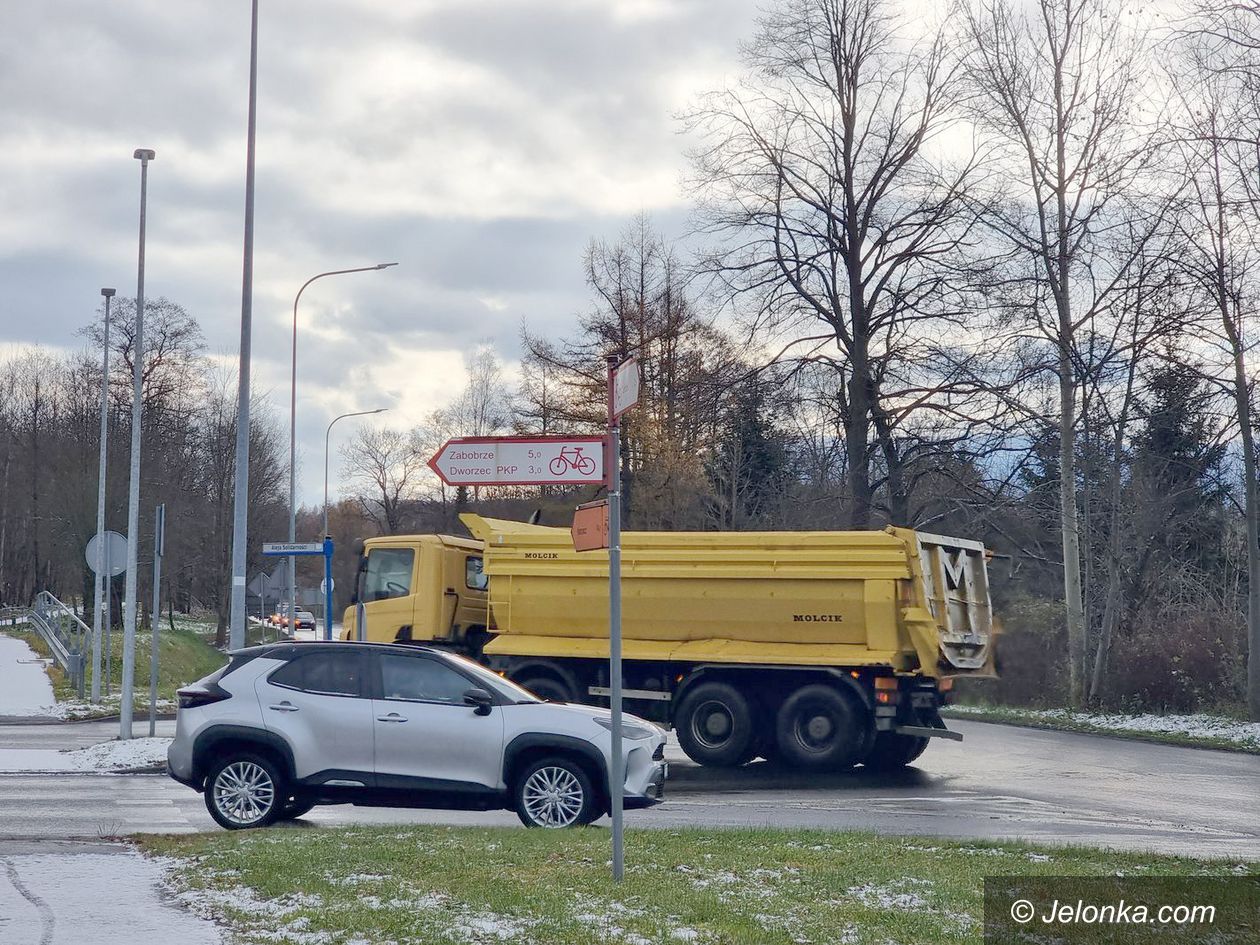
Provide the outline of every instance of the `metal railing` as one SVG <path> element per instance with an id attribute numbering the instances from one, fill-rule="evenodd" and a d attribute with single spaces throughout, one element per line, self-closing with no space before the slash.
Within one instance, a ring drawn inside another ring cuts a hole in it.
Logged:
<path id="1" fill-rule="evenodd" d="M 90 649 L 92 637 L 92 629 L 82 622 L 73 609 L 59 600 L 49 592 L 42 591 L 27 612 L 27 621 L 46 642 L 54 659 L 66 673 L 81 699 L 85 696 L 86 656 Z"/>

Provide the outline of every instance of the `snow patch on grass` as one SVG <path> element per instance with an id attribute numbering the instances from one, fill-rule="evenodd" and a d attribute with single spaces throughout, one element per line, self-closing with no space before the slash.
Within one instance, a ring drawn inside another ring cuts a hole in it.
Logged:
<path id="1" fill-rule="evenodd" d="M 165 766 L 167 750 L 171 742 L 170 737 L 135 738 L 127 741 L 114 740 L 76 750 L 62 751 L 50 749 L 0 749 L 0 772 L 95 772 L 122 771 L 160 767 Z"/>
<path id="2" fill-rule="evenodd" d="M 1178 736 L 1195 740 L 1228 742 L 1249 750 L 1260 752 L 1260 722 L 1249 722 L 1208 714 L 1175 715 L 1100 713 L 1062 709 L 1038 709 L 952 705 L 947 712 L 961 716 L 991 717 L 996 715 L 1014 720 L 1060 728 L 1105 733 Z"/>
<path id="3" fill-rule="evenodd" d="M 888 910 L 911 910 L 926 909 L 930 904 L 915 888 L 930 888 L 930 881 L 914 878 L 908 878 L 901 881 L 884 885 L 874 884 L 867 884 L 851 887 L 846 891 L 846 895 L 869 908 Z"/>

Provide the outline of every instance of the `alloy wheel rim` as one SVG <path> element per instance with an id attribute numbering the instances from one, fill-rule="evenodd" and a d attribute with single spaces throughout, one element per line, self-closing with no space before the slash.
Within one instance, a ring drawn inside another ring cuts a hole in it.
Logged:
<path id="1" fill-rule="evenodd" d="M 253 761 L 238 761 L 228 765 L 216 777 L 213 790 L 215 806 L 223 816 L 236 824 L 247 825 L 257 822 L 267 815 L 275 804 L 275 784 L 265 768 Z"/>
<path id="2" fill-rule="evenodd" d="M 527 780 L 523 790 L 523 801 L 526 811 L 534 822 L 546 827 L 567 827 L 576 822 L 583 808 L 584 794 L 581 783 L 571 771 L 559 766 L 548 766 L 535 771 Z"/>

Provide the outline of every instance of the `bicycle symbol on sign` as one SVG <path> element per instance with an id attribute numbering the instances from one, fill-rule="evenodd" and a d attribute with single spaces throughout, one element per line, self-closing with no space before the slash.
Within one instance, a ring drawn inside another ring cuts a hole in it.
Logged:
<path id="1" fill-rule="evenodd" d="M 591 475 L 595 469 L 595 462 L 593 458 L 583 455 L 583 447 L 563 447 L 559 455 L 552 459 L 549 465 L 552 475 L 560 476 L 571 469 L 585 476 Z"/>

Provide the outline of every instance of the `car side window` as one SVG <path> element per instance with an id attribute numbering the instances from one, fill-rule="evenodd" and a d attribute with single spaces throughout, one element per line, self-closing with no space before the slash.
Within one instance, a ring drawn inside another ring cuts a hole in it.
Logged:
<path id="1" fill-rule="evenodd" d="M 364 601 L 368 602 L 406 596 L 410 594 L 415 552 L 408 548 L 373 548 L 368 551 L 363 597 Z"/>
<path id="2" fill-rule="evenodd" d="M 439 702 L 458 705 L 463 705 L 463 695 L 468 689 L 476 687 L 467 678 L 435 660 L 423 657 L 387 654 L 380 654 L 383 699 Z"/>
<path id="3" fill-rule="evenodd" d="M 273 685 L 319 694 L 357 697 L 363 695 L 363 654 L 355 652 L 317 652 L 300 655 L 270 675 L 269 680 Z"/>
<path id="4" fill-rule="evenodd" d="M 484 562 L 482 556 L 468 556 L 466 560 L 466 586 L 471 589 L 485 591 L 488 587 L 489 577 L 484 573 L 483 566 Z"/>

